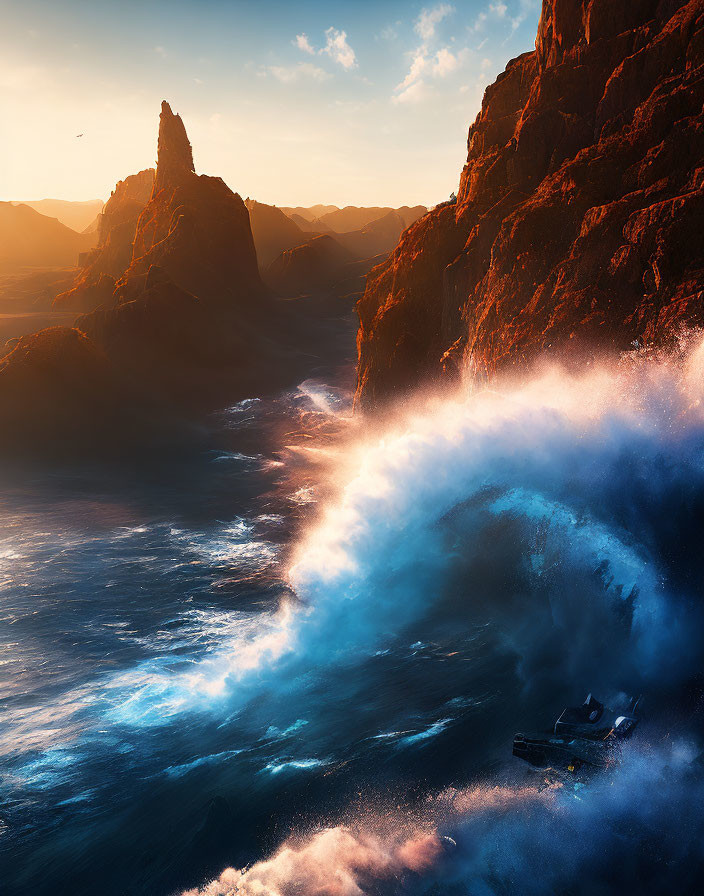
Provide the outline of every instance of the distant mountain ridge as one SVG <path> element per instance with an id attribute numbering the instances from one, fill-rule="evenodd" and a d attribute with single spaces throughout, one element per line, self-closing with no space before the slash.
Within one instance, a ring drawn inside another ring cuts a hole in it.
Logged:
<path id="1" fill-rule="evenodd" d="M 55 218 L 63 224 L 79 233 L 85 232 L 95 221 L 102 209 L 104 203 L 102 199 L 82 201 L 72 201 L 47 198 L 39 200 L 25 200 L 13 201 L 13 204 L 21 204 L 29 206 L 44 216 Z"/>
<path id="2" fill-rule="evenodd" d="M 47 217 L 28 205 L 0 201 L 0 273 L 11 273 L 23 268 L 76 267 L 79 263 L 79 256 L 91 249 L 97 239 L 97 233 L 80 234 L 53 218 Z"/>
<path id="3" fill-rule="evenodd" d="M 327 232 L 344 233 L 359 230 L 393 212 L 401 218 L 405 229 L 429 211 L 425 206 L 380 207 L 350 206 L 344 207 L 317 205 L 309 208 L 301 207 L 282 207 L 281 210 L 295 221 L 300 228 L 323 233 Z"/>

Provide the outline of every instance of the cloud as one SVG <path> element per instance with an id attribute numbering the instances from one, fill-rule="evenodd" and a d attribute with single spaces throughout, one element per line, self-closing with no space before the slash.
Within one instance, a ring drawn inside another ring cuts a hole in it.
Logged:
<path id="1" fill-rule="evenodd" d="M 520 27 L 530 14 L 538 12 L 539 0 L 520 0 L 520 10 L 517 16 L 511 19 L 511 28 L 512 34 Z"/>
<path id="2" fill-rule="evenodd" d="M 490 11 L 495 15 L 500 18 L 505 18 L 507 11 L 507 5 L 499 0 L 497 2 L 491 3 L 489 7 Z"/>
<path id="3" fill-rule="evenodd" d="M 418 102 L 426 98 L 429 94 L 426 78 L 444 78 L 461 68 L 468 58 L 469 52 L 467 48 L 454 52 L 448 47 L 444 47 L 432 54 L 424 44 L 416 50 L 413 56 L 408 74 L 395 88 L 395 95 L 392 99 L 396 103 L 405 103 Z"/>
<path id="4" fill-rule="evenodd" d="M 411 84 L 399 93 L 392 97 L 392 101 L 396 104 L 416 103 L 426 99 L 428 95 L 428 90 L 425 81 L 421 79 Z"/>
<path id="5" fill-rule="evenodd" d="M 486 11 L 481 11 L 478 15 L 473 25 L 469 27 L 469 32 L 477 32 L 483 29 L 487 19 L 488 15 Z"/>
<path id="6" fill-rule="evenodd" d="M 325 53 L 347 70 L 354 69 L 357 65 L 357 61 L 355 53 L 347 41 L 347 36 L 345 31 L 330 27 L 325 32 L 327 44 L 319 53 Z"/>
<path id="7" fill-rule="evenodd" d="M 304 78 L 308 78 L 318 81 L 324 81 L 332 76 L 320 67 L 308 62 L 304 62 L 293 66 L 271 66 L 267 69 L 274 77 L 283 83 L 292 83 Z"/>
<path id="8" fill-rule="evenodd" d="M 422 40 L 427 41 L 431 40 L 435 35 L 436 27 L 442 20 L 454 12 L 454 7 L 447 3 L 442 3 L 429 9 L 423 9 L 419 15 L 415 25 L 415 30 Z"/>
<path id="9" fill-rule="evenodd" d="M 410 69 L 404 80 L 398 85 L 397 90 L 402 90 L 409 87 L 415 82 L 419 80 L 428 67 L 428 59 L 425 48 L 421 47 L 416 52 L 412 60 Z"/>
<path id="10" fill-rule="evenodd" d="M 389 40 L 390 41 L 398 39 L 398 33 L 396 27 L 393 25 L 389 25 L 384 28 L 381 31 L 378 35 L 376 35 L 375 39 Z M 397 22 L 395 24 L 399 26 L 400 22 Z"/>
<path id="11" fill-rule="evenodd" d="M 301 50 L 311 55 L 315 55 L 315 48 L 311 45 L 307 36 L 304 32 L 300 34 L 296 35 L 295 41 L 293 43 Z"/>
<path id="12" fill-rule="evenodd" d="M 422 39 L 423 43 L 413 52 L 410 67 L 407 75 L 396 87 L 392 99 L 393 103 L 405 103 L 418 102 L 426 98 L 430 93 L 428 78 L 443 78 L 460 68 L 466 60 L 468 52 L 466 48 L 456 51 L 447 46 L 434 49 L 438 45 L 435 41 L 437 25 L 456 10 L 453 6 L 447 3 L 440 3 L 435 6 L 421 10 L 414 27 L 416 32 Z"/>
<path id="13" fill-rule="evenodd" d="M 444 77 L 459 68 L 462 64 L 467 51 L 461 51 L 455 54 L 447 48 L 442 48 L 436 55 L 432 70 L 433 75 L 437 77 Z"/>

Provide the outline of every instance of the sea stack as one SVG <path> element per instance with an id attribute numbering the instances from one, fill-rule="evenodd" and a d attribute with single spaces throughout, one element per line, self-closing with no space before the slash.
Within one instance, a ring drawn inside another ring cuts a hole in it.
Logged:
<path id="1" fill-rule="evenodd" d="M 260 278 L 248 211 L 241 197 L 230 189 L 221 178 L 195 174 L 191 147 L 181 117 L 173 113 L 168 103 L 163 101 L 160 113 L 157 168 L 152 194 L 138 221 L 131 262 L 118 286 L 118 300 L 131 299 L 140 288 L 140 279 L 155 264 L 180 288 L 211 304 L 235 304 L 245 309 L 265 290 Z"/>

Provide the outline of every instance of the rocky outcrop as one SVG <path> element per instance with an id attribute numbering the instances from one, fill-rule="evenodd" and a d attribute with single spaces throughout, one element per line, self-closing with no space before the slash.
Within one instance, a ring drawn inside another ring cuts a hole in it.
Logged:
<path id="1" fill-rule="evenodd" d="M 118 284 L 119 294 L 133 298 L 132 281 L 156 265 L 181 289 L 196 295 L 200 300 L 213 303 L 247 305 L 263 292 L 247 208 L 239 195 L 231 191 L 221 178 L 195 174 L 192 151 L 180 116 L 174 115 L 168 103 L 163 101 L 160 115 L 157 171 L 152 194 L 138 221 L 131 262 Z"/>
<path id="2" fill-rule="evenodd" d="M 264 291 L 259 275 L 254 244 L 247 210 L 242 200 L 220 178 L 195 174 L 192 150 L 182 119 L 163 101 L 159 123 L 157 170 L 147 169 L 118 183 L 103 212 L 98 247 L 88 257 L 74 287 L 56 298 L 54 307 L 87 312 L 135 300 L 143 288 L 149 268 L 156 265 L 178 288 L 211 303 L 251 302 Z"/>
<path id="3" fill-rule="evenodd" d="M 146 169 L 117 183 L 99 218 L 98 227 L 98 243 L 94 250 L 85 257 L 82 269 L 71 289 L 58 295 L 54 302 L 54 308 L 66 310 L 89 311 L 110 301 L 115 287 L 115 280 L 123 274 L 130 263 L 138 220 L 152 193 L 155 174 L 154 169 Z"/>
<path id="4" fill-rule="evenodd" d="M 462 173 L 457 203 L 440 205 L 408 229 L 388 261 L 372 271 L 359 307 L 357 403 L 369 410 L 423 382 L 453 379 L 464 372 L 484 377 L 511 367 L 522 367 L 544 354 L 581 363 L 597 352 L 616 352 L 637 345 L 665 342 L 686 326 L 704 324 L 704 70 L 704 0 L 635 0 L 626 4 L 609 0 L 544 0 L 535 51 L 514 59 L 485 94 L 482 109 L 469 131 L 467 163 Z"/>
<path id="5" fill-rule="evenodd" d="M 77 329 L 54 327 L 19 339 L 13 350 L 0 361 L 0 451 L 36 452 L 46 454 L 80 453 L 96 437 L 103 439 L 113 438 L 124 422 L 124 415 L 115 413 L 115 408 L 137 407 L 103 351 Z"/>

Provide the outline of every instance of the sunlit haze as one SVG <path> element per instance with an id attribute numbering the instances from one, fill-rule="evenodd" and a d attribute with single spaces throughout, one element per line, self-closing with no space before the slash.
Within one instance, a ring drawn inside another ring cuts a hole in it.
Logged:
<path id="1" fill-rule="evenodd" d="M 238 193 L 277 205 L 310 205 L 318 202 L 363 205 L 435 204 L 455 189 L 466 152 L 466 130 L 479 109 L 483 91 L 511 58 L 533 47 L 540 0 L 458 0 L 451 4 L 380 3 L 348 0 L 336 4 L 205 0 L 197 5 L 179 0 L 47 2 L 43 0 L 2 0 L 0 43 L 0 118 L 4 126 L 0 166 L 0 200 L 55 198 L 77 200 L 107 197 L 117 180 L 155 163 L 157 122 L 161 99 L 168 99 L 186 122 L 198 172 L 220 175 Z"/>

